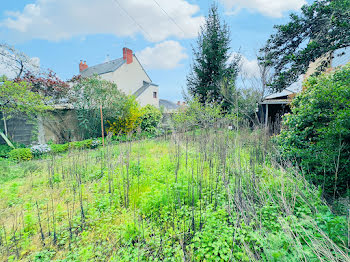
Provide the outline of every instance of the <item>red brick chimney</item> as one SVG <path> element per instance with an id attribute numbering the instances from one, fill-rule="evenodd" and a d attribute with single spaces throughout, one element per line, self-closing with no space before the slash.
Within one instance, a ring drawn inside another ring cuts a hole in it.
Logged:
<path id="1" fill-rule="evenodd" d="M 79 72 L 81 72 L 89 67 L 87 66 L 89 65 L 87 65 L 85 60 L 83 64 L 83 62 L 81 59 L 79 66 Z"/>
<path id="2" fill-rule="evenodd" d="M 129 49 L 125 47 L 123 49 L 123 60 L 127 60 L 126 61 L 127 64 L 131 64 L 133 61 L 133 54 L 132 50 Z"/>

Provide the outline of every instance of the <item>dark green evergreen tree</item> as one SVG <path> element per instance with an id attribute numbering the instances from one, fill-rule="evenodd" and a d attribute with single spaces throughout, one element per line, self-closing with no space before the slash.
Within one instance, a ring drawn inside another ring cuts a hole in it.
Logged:
<path id="1" fill-rule="evenodd" d="M 230 79 L 230 83 L 236 78 L 238 71 L 238 59 L 233 59 L 230 63 L 230 32 L 226 22 L 221 22 L 218 13 L 217 5 L 213 4 L 210 9 L 205 24 L 201 29 L 197 42 L 197 46 L 193 48 L 194 59 L 190 74 L 187 77 L 187 86 L 189 94 L 193 97 L 198 98 L 201 103 L 212 103 L 214 102 L 222 104 L 223 108 L 229 107 L 229 105 L 220 91 L 220 87 L 224 79 Z"/>
<path id="2" fill-rule="evenodd" d="M 290 22 L 284 25 L 275 26 L 277 32 L 271 36 L 266 45 L 261 51 L 266 55 L 260 59 L 262 62 L 272 67 L 274 74 L 270 86 L 275 90 L 281 90 L 297 80 L 298 76 L 306 72 L 310 63 L 326 55 L 330 57 L 335 50 L 350 46 L 350 0 L 317 0 L 313 3 L 302 7 L 301 14 L 290 14 Z M 321 72 L 324 68 L 328 66 L 327 59 L 318 67 L 317 73 Z"/>

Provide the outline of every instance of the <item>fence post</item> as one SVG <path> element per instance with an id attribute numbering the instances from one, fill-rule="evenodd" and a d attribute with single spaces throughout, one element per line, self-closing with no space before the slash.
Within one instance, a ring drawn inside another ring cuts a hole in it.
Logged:
<path id="1" fill-rule="evenodd" d="M 101 125 L 102 139 L 102 144 L 104 147 L 104 133 L 103 120 L 102 105 L 100 105 L 101 120 Z"/>

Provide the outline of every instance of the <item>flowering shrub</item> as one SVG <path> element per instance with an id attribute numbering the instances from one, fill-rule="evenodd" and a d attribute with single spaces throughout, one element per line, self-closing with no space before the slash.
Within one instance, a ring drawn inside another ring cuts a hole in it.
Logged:
<path id="1" fill-rule="evenodd" d="M 96 148 L 101 145 L 101 141 L 96 139 L 94 139 L 91 144 L 90 147 L 91 148 L 93 149 Z"/>
<path id="2" fill-rule="evenodd" d="M 108 121 L 108 122 L 110 126 L 107 131 L 112 133 L 115 135 L 122 134 L 126 134 L 136 130 L 140 125 L 141 121 L 142 111 L 139 105 L 136 100 L 132 97 L 129 97 L 125 103 L 124 102 L 123 107 L 120 114 L 118 115 L 114 121 Z"/>
<path id="3" fill-rule="evenodd" d="M 31 152 L 33 155 L 34 156 L 39 156 L 43 154 L 49 153 L 51 150 L 50 146 L 46 144 L 41 144 L 37 145 L 34 145 L 30 148 Z"/>

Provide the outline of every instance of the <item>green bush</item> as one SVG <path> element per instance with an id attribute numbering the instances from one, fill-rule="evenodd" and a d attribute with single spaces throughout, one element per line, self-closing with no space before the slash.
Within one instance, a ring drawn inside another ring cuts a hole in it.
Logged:
<path id="1" fill-rule="evenodd" d="M 30 160 L 34 157 L 33 156 L 31 150 L 28 148 L 17 148 L 19 149 L 14 149 L 9 152 L 9 155 L 10 159 L 18 161 L 25 160 L 23 161 Z"/>
<path id="2" fill-rule="evenodd" d="M 63 144 L 51 144 L 51 146 L 50 144 L 51 152 L 56 154 L 61 153 L 63 153 L 67 151 L 69 147 L 69 144 L 67 143 Z"/>
<path id="3" fill-rule="evenodd" d="M 93 140 L 91 139 L 87 139 L 87 140 L 71 142 L 69 143 L 69 147 L 73 149 L 84 149 L 91 148 L 91 147 Z"/>
<path id="4" fill-rule="evenodd" d="M 7 158 L 9 153 L 10 152 L 12 148 L 7 145 L 0 145 L 0 159 L 1 157 L 3 158 Z"/>
<path id="5" fill-rule="evenodd" d="M 150 105 L 146 105 L 146 106 L 142 108 L 141 125 L 141 130 L 144 131 L 154 133 L 156 130 L 162 118 L 162 114 L 159 109 L 154 106 Z"/>
<path id="6" fill-rule="evenodd" d="M 114 135 L 123 134 L 128 134 L 135 131 L 139 128 L 141 121 L 142 112 L 141 108 L 139 104 L 133 96 L 129 96 L 123 105 L 120 112 L 116 112 L 116 117 L 111 121 L 107 120 L 108 125 L 109 123 L 109 127 L 107 130 L 108 133 L 113 133 Z"/>
<path id="7" fill-rule="evenodd" d="M 349 188 L 350 174 L 350 68 L 350 64 L 346 65 L 332 73 L 326 73 L 316 77 L 310 77 L 306 83 L 306 90 L 299 95 L 293 100 L 292 107 L 292 113 L 285 116 L 283 120 L 283 127 L 281 133 L 276 139 L 280 147 L 282 156 L 286 157 L 295 162 L 302 168 L 305 173 L 307 179 L 324 190 L 325 195 L 335 197 L 344 195 Z"/>

